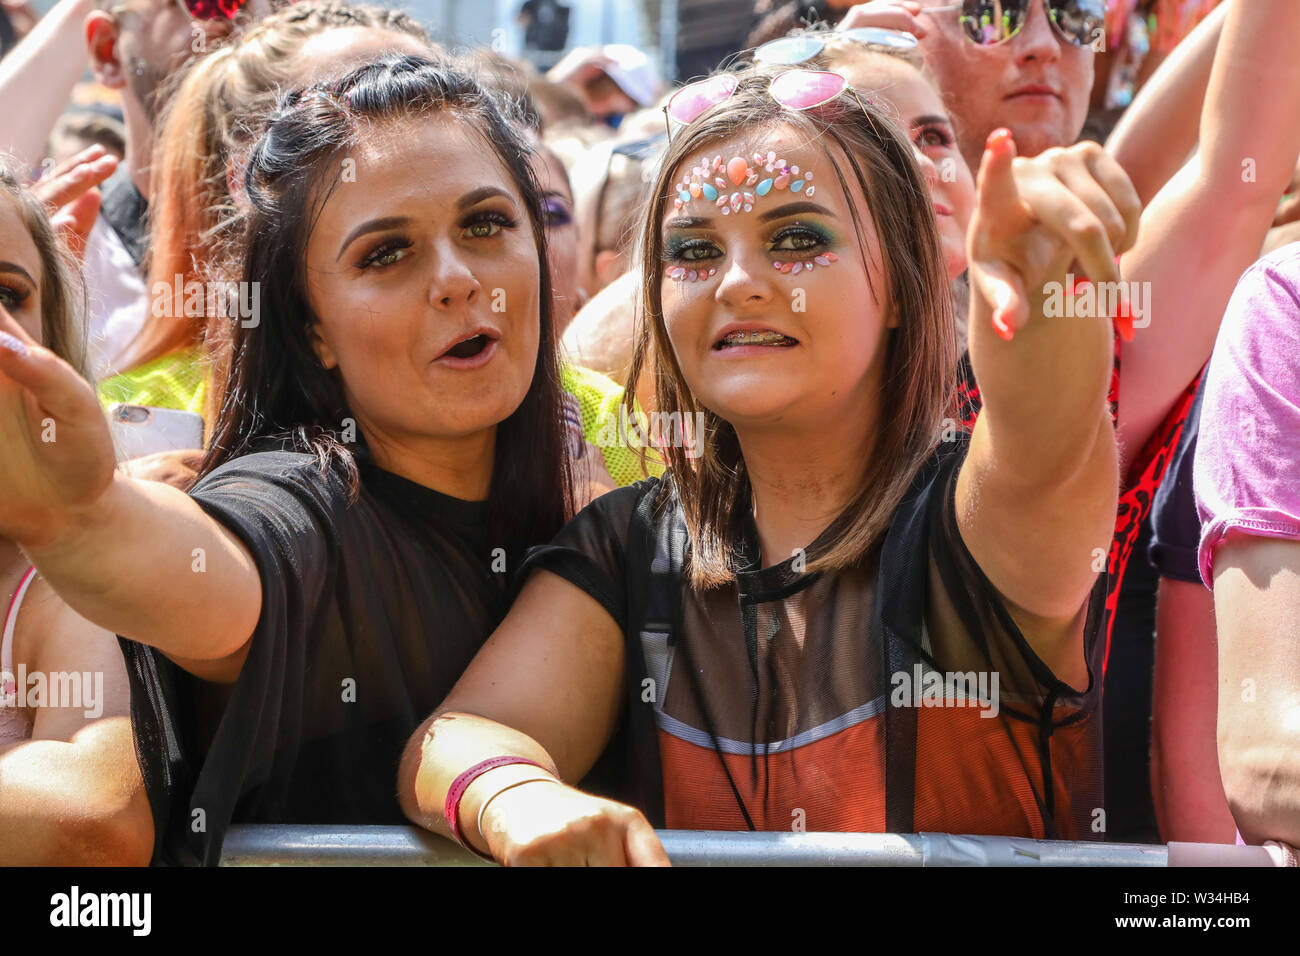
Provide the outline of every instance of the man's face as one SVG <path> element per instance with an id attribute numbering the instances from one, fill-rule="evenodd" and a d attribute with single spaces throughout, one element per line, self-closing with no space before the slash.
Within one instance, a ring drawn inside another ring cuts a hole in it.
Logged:
<path id="1" fill-rule="evenodd" d="M 988 134 L 1001 126 L 1011 129 L 1020 155 L 1033 156 L 1049 148 L 1074 144 L 1083 127 L 1093 80 L 1093 50 L 1088 46 L 1077 46 L 1060 35 L 1049 21 L 1045 0 L 1033 0 L 1023 28 L 1009 40 L 994 46 L 978 46 L 964 37 L 957 10 L 921 11 L 930 29 L 921 43 L 926 62 L 939 84 L 958 131 L 962 154 L 972 169 L 977 169 Z M 925 8 L 944 5 L 945 0 L 922 0 Z"/>
<path id="2" fill-rule="evenodd" d="M 192 57 L 202 53 L 234 29 L 235 24 L 225 19 L 199 20 L 191 18 L 178 0 L 128 0 L 117 8 L 116 22 L 118 29 L 117 54 L 130 93 L 141 105 L 152 122 L 156 118 L 162 105 L 159 92 L 165 80 Z M 265 0 L 258 0 L 257 4 L 248 4 L 239 18 L 240 23 L 265 11 Z"/>

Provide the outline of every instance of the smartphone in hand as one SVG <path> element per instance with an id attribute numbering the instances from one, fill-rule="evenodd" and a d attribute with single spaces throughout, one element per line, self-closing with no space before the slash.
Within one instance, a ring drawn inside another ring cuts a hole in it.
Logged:
<path id="1" fill-rule="evenodd" d="M 148 406 L 116 403 L 109 406 L 107 413 L 111 432 L 120 461 L 131 460 L 160 452 L 203 448 L 204 422 L 200 415 L 186 411 Z"/>

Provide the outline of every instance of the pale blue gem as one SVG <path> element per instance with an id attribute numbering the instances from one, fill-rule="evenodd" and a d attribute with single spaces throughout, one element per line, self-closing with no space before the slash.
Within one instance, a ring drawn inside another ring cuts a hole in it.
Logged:
<path id="1" fill-rule="evenodd" d="M 773 178 L 767 178 L 759 183 L 756 188 L 756 194 L 761 197 L 767 195 L 770 191 L 774 182 Z"/>
<path id="2" fill-rule="evenodd" d="M 679 198 L 685 203 L 689 203 L 691 201 L 692 197 L 688 190 L 683 190 L 678 193 Z"/>
<path id="3" fill-rule="evenodd" d="M 711 202 L 716 201 L 719 194 L 717 189 L 710 184 L 704 183 L 701 188 L 704 198 Z"/>
<path id="4" fill-rule="evenodd" d="M 798 193 L 803 189 L 805 182 L 803 179 L 792 181 L 789 188 L 791 193 Z"/>

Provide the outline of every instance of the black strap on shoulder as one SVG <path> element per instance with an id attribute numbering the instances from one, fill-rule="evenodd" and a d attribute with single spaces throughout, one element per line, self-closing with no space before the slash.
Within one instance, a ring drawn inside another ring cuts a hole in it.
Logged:
<path id="1" fill-rule="evenodd" d="M 683 617 L 684 572 L 687 555 L 688 533 L 681 510 L 672 506 L 672 487 L 663 488 L 662 511 L 656 513 L 661 503 L 661 494 L 647 494 L 638 502 L 629 527 L 626 572 L 628 576 L 629 609 L 628 628 L 625 634 L 629 681 L 627 736 L 628 772 L 636 781 L 638 804 L 654 826 L 665 827 L 662 768 L 659 755 L 653 696 L 645 694 L 647 670 L 642 633 L 664 635 L 667 646 L 681 649 L 686 676 L 695 677 L 688 642 L 677 639 L 684 634 Z M 728 768 L 705 702 L 700 700 L 700 711 L 725 775 L 749 831 L 756 828 Z M 666 688 L 659 686 L 652 692 L 661 696 Z M 698 698 L 700 688 L 691 685 Z"/>
<path id="2" fill-rule="evenodd" d="M 663 785 L 652 694 L 647 700 L 648 670 L 639 634 L 644 630 L 673 632 L 675 619 L 671 553 L 661 556 L 654 524 L 655 503 L 659 497 L 658 489 L 642 496 L 633 512 L 628 529 L 626 556 L 628 615 L 625 639 L 627 706 L 625 710 L 624 741 L 624 782 L 629 791 L 625 799 L 640 808 L 654 828 L 665 828 Z"/>
<path id="3" fill-rule="evenodd" d="M 913 667 L 924 662 L 922 630 L 927 593 L 930 523 L 933 518 L 930 506 L 937 482 L 942 489 L 954 466 L 953 455 L 959 462 L 964 455 L 965 435 L 961 433 L 956 442 L 948 442 L 920 469 L 895 512 L 882 546 L 871 624 L 874 644 L 880 648 L 886 698 L 885 717 L 885 760 L 886 832 L 911 834 L 915 829 L 917 711 L 910 703 L 895 707 L 890 692 L 893 674 L 911 674 Z"/>

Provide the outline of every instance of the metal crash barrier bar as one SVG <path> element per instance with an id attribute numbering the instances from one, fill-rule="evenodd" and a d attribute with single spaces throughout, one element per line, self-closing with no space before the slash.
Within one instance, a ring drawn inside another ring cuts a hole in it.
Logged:
<path id="1" fill-rule="evenodd" d="M 886 834 L 678 831 L 656 831 L 674 866 L 1061 866 L 1152 867 L 1187 865 L 1271 866 L 1275 861 L 1266 848 L 1196 844 L 1147 845 L 1043 841 L 1017 838 L 939 834 Z M 415 827 L 367 826 L 242 825 L 232 827 L 224 842 L 221 866 L 472 866 L 489 864 L 446 839 Z"/>

